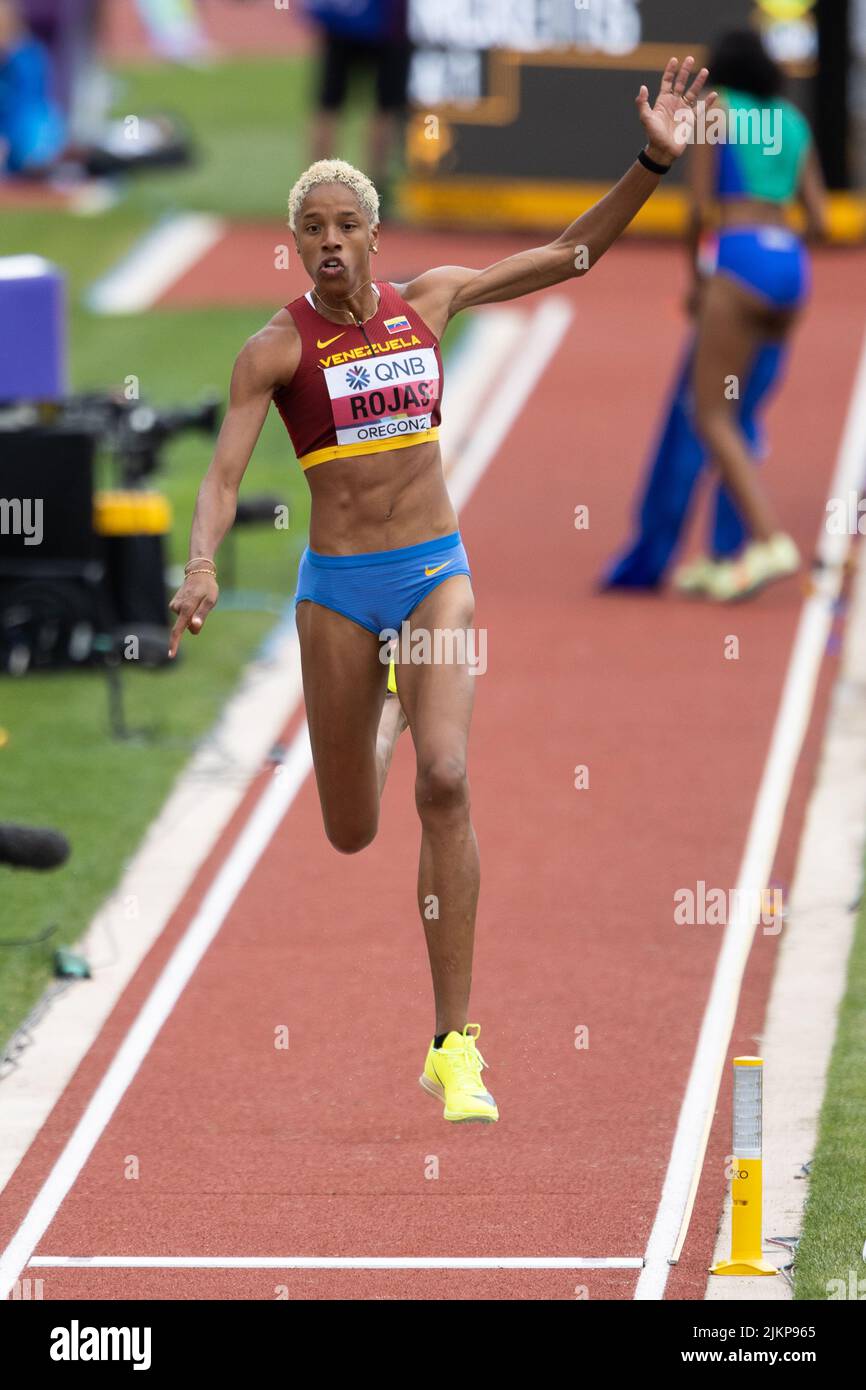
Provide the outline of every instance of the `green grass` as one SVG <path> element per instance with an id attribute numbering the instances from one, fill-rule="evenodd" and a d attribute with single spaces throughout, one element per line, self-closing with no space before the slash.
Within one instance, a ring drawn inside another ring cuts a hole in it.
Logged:
<path id="1" fill-rule="evenodd" d="M 200 641 L 185 641 L 178 667 L 160 672 L 123 670 L 127 723 L 149 737 L 121 742 L 110 737 L 104 676 L 86 671 L 0 680 L 0 819 L 58 826 L 70 836 L 74 851 L 68 864 L 54 873 L 31 874 L 0 868 L 0 1048 L 43 992 L 51 976 L 53 949 L 76 942 L 118 878 L 191 752 L 212 726 L 244 667 L 275 622 L 274 605 L 246 613 L 229 609 L 225 594 Z M 162 405 L 190 402 L 212 389 L 225 400 L 233 358 L 247 337 L 266 321 L 268 308 L 153 311 L 139 315 L 96 319 L 83 305 L 83 294 L 159 217 L 179 208 L 208 209 L 237 218 L 283 220 L 289 184 L 306 161 L 308 69 L 296 60 L 234 62 L 200 73 L 156 65 L 119 71 L 116 110 L 120 115 L 167 109 L 184 117 L 194 130 L 200 160 L 193 170 L 152 172 L 129 182 L 122 203 L 97 216 L 37 210 L 5 211 L 0 226 L 0 255 L 35 251 L 62 266 L 68 276 L 72 389 L 106 388 L 134 373 L 147 400 Z M 241 494 L 270 493 L 289 503 L 293 527 L 288 533 L 267 527 L 241 529 L 236 540 L 237 585 L 284 602 L 290 597 L 308 518 L 308 492 L 282 424 L 272 410 L 248 470 Z M 171 444 L 155 484 L 169 496 L 175 515 L 169 559 L 184 559 L 196 489 L 210 459 L 211 441 L 191 434 Z M 41 945 L 14 946 L 1 943 L 36 936 L 52 925 L 57 930 Z M 349 159 L 359 155 L 357 120 L 343 149 Z M 446 351 L 460 332 L 449 333 Z"/>
<path id="2" fill-rule="evenodd" d="M 154 673 L 125 667 L 123 674 L 127 721 L 132 729 L 148 729 L 148 739 L 125 742 L 110 738 L 105 677 L 89 671 L 0 680 L 0 722 L 9 739 L 0 750 L 0 819 L 58 826 L 70 836 L 74 852 L 68 864 L 52 874 L 28 874 L 0 868 L 0 939 L 33 937 L 52 924 L 59 929 L 45 944 L 28 948 L 0 946 L 0 1044 L 4 1043 L 47 984 L 54 947 L 76 941 L 113 884 L 197 743 L 215 721 L 238 676 L 275 621 L 274 611 L 240 612 L 217 607 L 201 640 L 185 642 L 179 667 Z M 163 402 L 184 400 L 211 386 L 224 395 L 232 358 L 247 335 L 260 325 L 261 314 L 216 310 L 190 313 L 151 313 L 135 319 L 111 319 L 80 333 L 75 374 L 79 385 L 116 381 L 119 362 L 140 374 L 146 397 Z M 241 494 L 269 492 L 289 502 L 293 526 L 289 533 L 269 527 L 240 528 L 236 541 L 237 584 L 275 596 L 275 605 L 289 597 L 308 515 L 307 489 L 281 422 L 272 411 L 247 472 Z M 170 497 L 176 517 L 169 550 L 176 561 L 184 558 L 196 490 L 210 457 L 210 440 L 191 434 L 171 445 L 155 484 Z"/>
<path id="3" fill-rule="evenodd" d="M 307 60 L 288 57 L 273 61 L 248 59 L 197 71 L 154 64 L 122 67 L 115 72 L 114 114 L 118 117 L 164 112 L 179 117 L 192 133 L 195 155 L 191 167 L 143 171 L 125 183 L 122 203 L 97 216 L 4 208 L 0 228 L 0 256 L 33 250 L 61 264 L 69 278 L 71 302 L 76 304 L 87 285 L 108 269 L 147 227 L 166 214 L 185 209 L 209 211 L 239 219 L 284 221 L 288 190 L 309 157 L 309 98 L 313 69 Z M 362 160 L 362 109 L 358 109 L 342 130 L 340 153 L 351 160 Z"/>
<path id="4" fill-rule="evenodd" d="M 293 58 L 278 62 L 238 62 L 199 72 L 155 65 L 123 68 L 116 73 L 116 116 L 164 111 L 179 116 L 192 131 L 196 158 L 188 168 L 143 171 L 124 183 L 122 202 L 97 216 L 51 211 L 4 209 L 0 227 L 0 256 L 33 250 L 62 266 L 68 278 L 70 305 L 77 306 L 86 287 L 111 266 L 157 218 L 182 209 L 206 210 L 236 218 L 283 221 L 289 187 L 306 161 L 308 135 L 307 110 L 308 66 Z M 82 345 L 73 323 L 73 363 L 79 380 L 77 357 Z M 105 321 L 91 322 L 98 337 Z M 358 143 L 349 129 L 347 149 Z"/>
<path id="5" fill-rule="evenodd" d="M 137 178 L 136 198 L 140 206 L 156 211 L 169 205 L 220 212 L 236 217 L 269 218 L 282 215 L 290 186 L 306 160 L 311 65 L 295 57 L 276 61 L 248 60 L 199 71 L 150 65 L 124 69 L 120 74 L 114 110 L 121 116 L 165 112 L 179 117 L 191 130 L 198 155 L 194 169 L 153 171 Z"/>
<path id="6" fill-rule="evenodd" d="M 134 204 L 152 214 L 170 207 L 212 211 L 239 218 L 283 218 L 289 190 L 302 168 L 309 162 L 310 102 L 315 69 L 306 59 L 287 57 L 272 61 L 248 59 L 197 72 L 154 65 L 127 67 L 118 72 L 114 110 L 117 117 L 163 112 L 177 116 L 191 132 L 196 152 L 195 167 L 179 170 L 153 170 L 136 178 Z M 353 162 L 363 162 L 363 99 L 342 128 L 340 154 Z"/>
<path id="7" fill-rule="evenodd" d="M 235 217 L 270 218 L 283 215 L 290 187 L 309 160 L 309 102 L 314 70 L 309 62 L 297 57 L 271 61 L 239 61 L 211 70 L 194 72 L 150 66 L 125 69 L 120 75 L 115 111 L 119 116 L 165 110 L 181 118 L 192 130 L 199 159 L 194 170 L 152 171 L 140 179 L 136 196 L 142 205 L 157 208 L 168 205 L 221 212 Z M 363 162 L 362 132 L 363 108 L 359 106 L 347 122 L 342 133 L 340 155 L 354 162 Z"/>
<path id="8" fill-rule="evenodd" d="M 852 1288 L 860 1299 L 866 1298 L 866 1262 L 862 1257 L 866 1231 L 866 901 L 860 911 L 849 963 L 846 992 L 840 1011 L 825 1097 L 821 1110 L 817 1148 L 811 1168 L 802 1237 L 796 1259 L 794 1292 L 797 1299 L 850 1298 Z"/>

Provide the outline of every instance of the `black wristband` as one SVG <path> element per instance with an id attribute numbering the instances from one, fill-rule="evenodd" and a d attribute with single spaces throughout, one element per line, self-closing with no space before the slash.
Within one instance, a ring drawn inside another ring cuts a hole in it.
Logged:
<path id="1" fill-rule="evenodd" d="M 639 162 L 648 170 L 658 175 L 665 175 L 673 165 L 662 165 L 651 159 L 642 148 L 637 158 Z"/>

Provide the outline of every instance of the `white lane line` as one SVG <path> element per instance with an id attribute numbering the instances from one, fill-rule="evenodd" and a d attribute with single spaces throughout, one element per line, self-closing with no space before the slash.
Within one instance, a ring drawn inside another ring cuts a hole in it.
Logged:
<path id="1" fill-rule="evenodd" d="M 182 773 L 113 892 L 93 918 L 76 946 L 98 965 L 86 991 L 66 991 L 40 1023 L 14 1069 L 2 1078 L 0 1089 L 0 1192 L 6 1186 L 145 956 L 174 914 L 211 850 L 297 708 L 301 695 L 301 671 L 292 601 L 243 675 L 232 697 Z M 473 316 L 447 364 L 450 387 L 442 437 L 447 467 L 458 460 L 460 443 L 477 418 L 480 406 L 506 353 L 526 329 L 527 313 L 496 308 Z M 127 905 L 136 904 L 136 930 L 128 931 Z"/>
<path id="2" fill-rule="evenodd" d="M 291 630 L 284 630 L 246 666 L 236 689 L 174 785 L 113 890 L 94 916 L 75 947 L 93 963 L 93 977 L 84 988 L 66 990 L 28 1036 L 28 1046 L 0 1083 L 0 1192 L 12 1176 L 133 976 L 175 912 L 275 744 L 282 736 L 301 698 L 300 655 L 293 621 Z"/>
<path id="3" fill-rule="evenodd" d="M 663 1299 L 671 1264 L 679 1258 L 694 1204 L 736 1014 L 742 981 L 757 924 L 746 909 L 768 885 L 794 774 L 811 714 L 816 686 L 842 583 L 852 537 L 830 534 L 823 524 L 816 547 L 819 566 L 814 575 L 813 591 L 804 602 L 738 876 L 734 909 L 725 930 L 658 1207 L 647 1248 L 644 1269 L 636 1287 L 635 1300 Z M 850 490 L 858 491 L 866 473 L 866 341 L 865 337 L 828 498 L 846 497 Z"/>
<path id="4" fill-rule="evenodd" d="M 797 1235 L 803 1230 L 803 1211 L 810 1187 L 799 1171 L 804 1160 L 814 1152 L 840 1006 L 846 990 L 849 956 L 858 918 L 853 908 L 862 891 L 866 810 L 866 566 L 860 564 L 845 621 L 844 654 L 832 698 L 817 771 L 806 814 L 786 918 L 760 1043 L 766 1081 L 763 1093 L 763 1231 Z M 786 1279 L 721 1277 L 707 1276 L 705 1298 L 712 1301 L 792 1301 L 794 1291 Z M 729 1258 L 731 1237 L 731 1202 L 727 1197 L 712 1263 Z M 781 1248 L 764 1243 L 765 1253 L 783 1263 Z"/>
<path id="5" fill-rule="evenodd" d="M 458 467 L 449 478 L 449 489 L 456 509 L 462 508 L 489 463 L 491 455 L 496 453 L 534 390 L 548 363 L 554 355 L 573 318 L 573 311 L 568 301 L 559 296 L 547 296 L 529 322 L 519 353 L 514 353 L 512 365 L 501 380 L 495 401 L 496 409 L 486 411 L 483 428 L 477 429 L 463 449 Z"/>
<path id="6" fill-rule="evenodd" d="M 149 231 L 112 270 L 90 287 L 85 296 L 85 304 L 94 313 L 106 315 L 140 312 L 152 306 L 185 273 L 201 259 L 225 235 L 226 223 L 221 219 L 205 213 L 189 213 L 166 218 Z"/>
<path id="7" fill-rule="evenodd" d="M 312 763 L 306 724 L 294 739 L 285 761 L 260 798 L 192 921 L 175 949 L 23 1221 L 0 1259 L 0 1300 L 5 1299 L 78 1176 L 158 1034 L 305 779 Z"/>
<path id="8" fill-rule="evenodd" d="M 38 1256 L 29 1261 L 28 1268 L 192 1269 L 513 1269 L 639 1269 L 644 1261 L 639 1257 L 410 1257 L 388 1256 L 328 1257 L 273 1257 L 57 1256 Z"/>
<path id="9" fill-rule="evenodd" d="M 509 357 L 517 351 L 530 319 L 530 313 L 511 307 L 498 307 L 493 310 L 476 314 L 453 350 L 449 352 L 446 365 L 444 414 L 440 430 L 440 439 L 446 476 L 458 465 L 463 442 L 472 431 L 479 414 L 480 406 L 499 378 Z"/>
<path id="10" fill-rule="evenodd" d="M 297 735 L 283 764 L 257 803 L 198 911 L 187 928 L 66 1145 L 21 1224 L 0 1259 L 0 1300 L 5 1299 L 77 1178 L 180 995 L 309 772 L 311 759 L 306 723 Z M 449 481 L 456 505 L 464 505 L 547 365 L 572 315 L 563 300 L 554 299 L 537 311 L 530 323 L 519 366 L 506 374 L 480 418 L 470 446 L 458 461 Z"/>

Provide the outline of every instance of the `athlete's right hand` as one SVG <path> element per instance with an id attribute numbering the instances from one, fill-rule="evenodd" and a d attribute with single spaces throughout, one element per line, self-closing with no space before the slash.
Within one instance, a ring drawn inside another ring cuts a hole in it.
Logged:
<path id="1" fill-rule="evenodd" d="M 198 573 L 186 577 L 183 583 L 169 604 L 169 608 L 178 615 L 177 620 L 171 633 L 168 654 L 172 659 L 176 654 L 184 631 L 188 629 L 191 635 L 198 635 L 208 614 L 214 607 L 218 598 L 219 588 L 215 577 L 202 573 Z"/>

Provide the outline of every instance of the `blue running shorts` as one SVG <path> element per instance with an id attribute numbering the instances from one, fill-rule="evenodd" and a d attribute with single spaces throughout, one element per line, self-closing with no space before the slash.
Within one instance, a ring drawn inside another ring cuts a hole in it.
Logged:
<path id="1" fill-rule="evenodd" d="M 305 549 L 300 562 L 295 604 L 308 600 L 339 613 L 378 636 L 387 629 L 397 631 L 426 596 L 443 581 L 455 575 L 472 576 L 461 537 L 458 531 L 438 539 L 399 549 L 342 556 L 327 556 Z"/>

